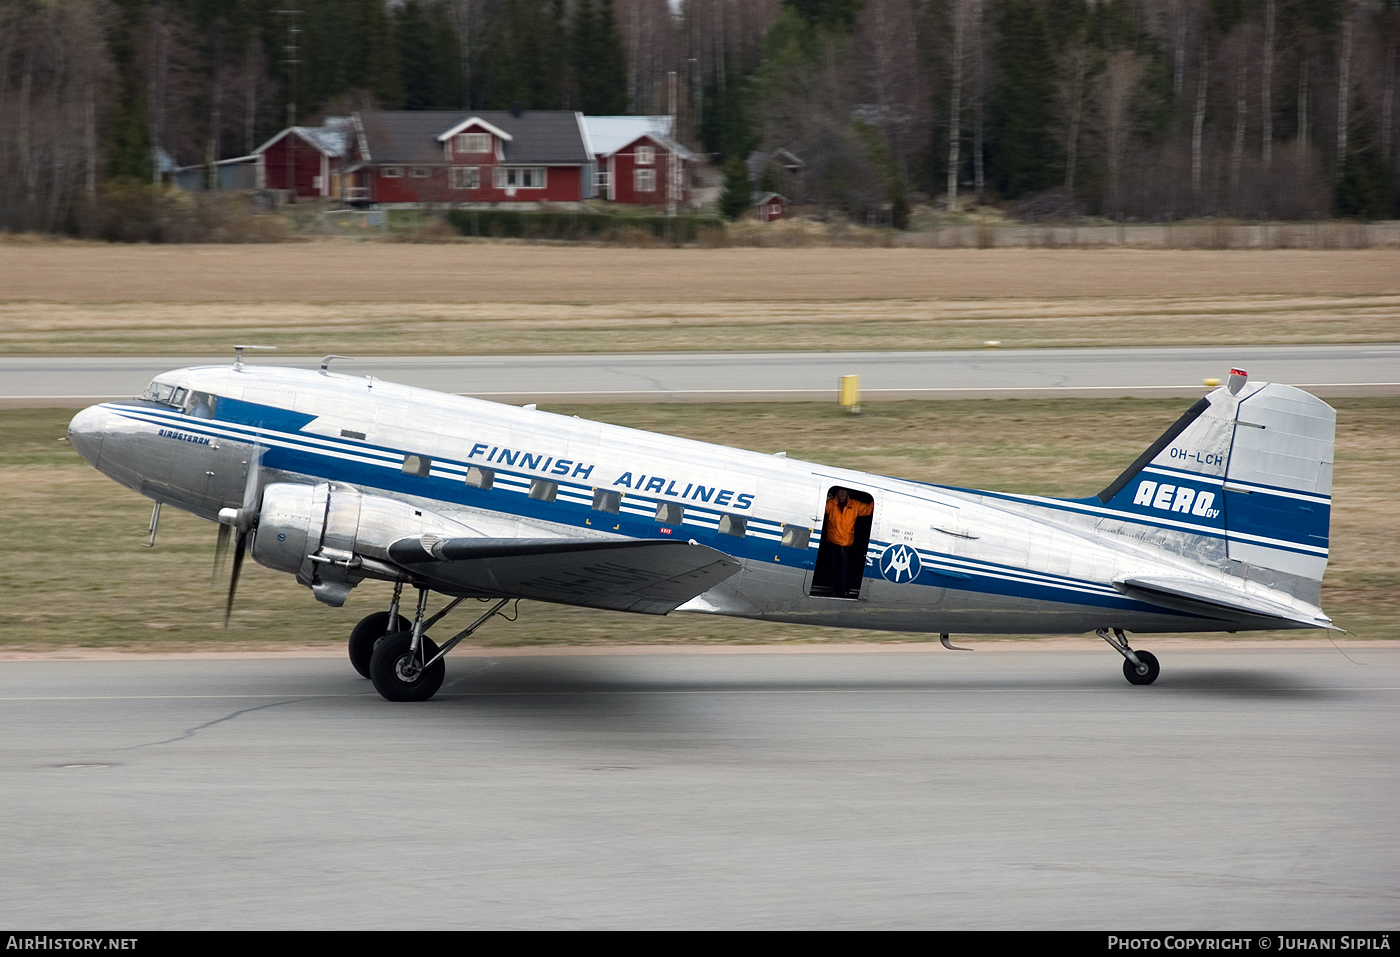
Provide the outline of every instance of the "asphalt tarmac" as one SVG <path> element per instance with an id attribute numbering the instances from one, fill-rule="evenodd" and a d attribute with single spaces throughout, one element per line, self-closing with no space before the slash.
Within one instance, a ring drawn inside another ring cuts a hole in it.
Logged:
<path id="1" fill-rule="evenodd" d="M 1276 381 L 1305 388 L 1322 397 L 1400 394 L 1400 348 L 1400 344 L 1004 350 L 880 353 L 657 354 L 455 357 L 372 357 L 333 361 L 333 371 L 510 402 L 627 401 L 823 401 L 835 397 L 840 375 L 860 374 L 863 398 L 872 400 L 1034 397 L 1194 397 L 1205 393 L 1204 379 L 1226 379 L 1230 367 L 1244 368 L 1255 381 Z M 193 357 L 0 357 L 0 407 L 85 405 L 139 394 L 157 373 L 194 365 L 229 364 L 232 355 Z M 248 363 L 318 368 L 322 358 L 249 352 Z"/>
<path id="2" fill-rule="evenodd" d="M 339 657 L 0 661 L 0 924 L 38 930 L 204 928 L 974 928 L 1391 930 L 1400 916 L 1400 649 L 1379 643 L 1237 645 L 1141 639 L 1164 664 L 1157 685 L 1131 687 L 1109 647 L 987 643 L 970 655 L 921 646 L 879 651 L 716 649 L 704 653 L 454 654 L 442 692 L 425 705 L 388 704 Z"/>

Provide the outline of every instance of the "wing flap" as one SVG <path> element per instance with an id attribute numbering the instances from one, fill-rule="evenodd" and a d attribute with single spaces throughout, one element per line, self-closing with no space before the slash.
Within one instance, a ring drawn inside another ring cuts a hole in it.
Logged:
<path id="1" fill-rule="evenodd" d="M 692 542 L 607 539 L 441 539 L 428 535 L 399 540 L 389 547 L 389 558 L 451 590 L 491 596 L 534 599 L 566 604 L 663 615 L 740 571 L 739 561 L 721 551 Z"/>
<path id="2" fill-rule="evenodd" d="M 1144 576 L 1113 580 L 1114 587 L 1131 597 L 1168 608 L 1232 620 L 1244 617 L 1273 619 L 1310 627 L 1338 630 L 1319 609 L 1301 609 L 1285 602 L 1229 588 L 1221 583 L 1204 580 Z"/>

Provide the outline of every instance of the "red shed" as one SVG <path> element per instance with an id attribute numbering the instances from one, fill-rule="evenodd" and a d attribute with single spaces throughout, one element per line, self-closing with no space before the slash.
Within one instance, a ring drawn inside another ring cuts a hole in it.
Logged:
<path id="1" fill-rule="evenodd" d="M 347 120 L 341 119 L 319 127 L 289 127 L 268 140 L 253 153 L 257 158 L 257 181 L 259 189 L 294 190 L 297 198 L 339 197 L 340 191 L 340 168 L 345 152 Z"/>
<path id="2" fill-rule="evenodd" d="M 784 218 L 786 213 L 787 201 L 785 197 L 780 194 L 772 192 L 765 193 L 755 193 L 752 198 L 752 205 L 757 209 L 759 218 L 763 221 L 768 222 Z"/>

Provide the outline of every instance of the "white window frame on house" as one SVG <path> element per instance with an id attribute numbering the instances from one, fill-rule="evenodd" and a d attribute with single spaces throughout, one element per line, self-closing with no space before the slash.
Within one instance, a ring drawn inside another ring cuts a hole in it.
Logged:
<path id="1" fill-rule="evenodd" d="M 403 174 L 403 167 L 399 166 L 386 166 L 381 168 L 381 176 L 384 178 L 402 178 Z"/>
<path id="2" fill-rule="evenodd" d="M 634 191 L 639 193 L 656 191 L 656 171 L 653 169 L 634 169 Z"/>
<path id="3" fill-rule="evenodd" d="M 494 183 L 496 189 L 542 189 L 546 187 L 546 167 L 515 167 L 495 166 Z"/>
<path id="4" fill-rule="evenodd" d="M 411 168 L 411 176 L 414 178 L 427 178 L 431 176 L 431 170 L 427 167 L 418 166 Z"/>
<path id="5" fill-rule="evenodd" d="M 654 165 L 655 161 L 655 149 L 651 146 L 637 146 L 635 152 L 635 161 L 637 165 Z"/>
<path id="6" fill-rule="evenodd" d="M 595 184 L 599 196 L 606 194 L 610 184 L 611 175 L 610 170 L 604 167 L 600 166 L 595 173 Z"/>
<path id="7" fill-rule="evenodd" d="M 492 151 L 491 135 L 487 133 L 459 133 L 456 137 L 456 152 L 464 154 L 479 153 L 488 153 Z"/>
<path id="8" fill-rule="evenodd" d="M 451 168 L 451 189 L 477 189 L 480 185 L 480 168 L 475 166 L 460 166 Z"/>

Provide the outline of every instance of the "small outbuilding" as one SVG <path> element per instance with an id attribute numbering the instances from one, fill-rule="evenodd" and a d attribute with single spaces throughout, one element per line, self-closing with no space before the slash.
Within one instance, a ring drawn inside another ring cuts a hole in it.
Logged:
<path id="1" fill-rule="evenodd" d="M 257 188 L 293 192 L 297 199 L 336 198 L 340 196 L 341 167 L 344 160 L 350 123 L 349 118 L 331 117 L 320 127 L 295 126 L 284 129 L 255 150 L 253 156 L 257 157 Z"/>
<path id="2" fill-rule="evenodd" d="M 783 195 L 773 192 L 755 192 L 751 198 L 751 205 L 756 208 L 759 219 L 765 222 L 769 222 L 785 218 L 788 202 Z"/>

